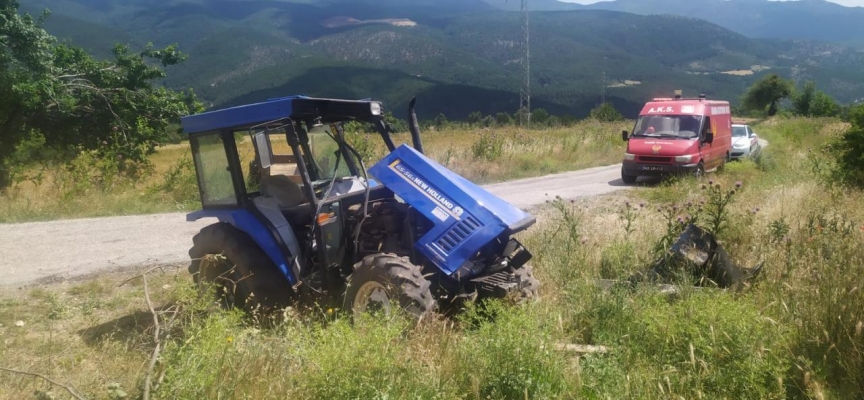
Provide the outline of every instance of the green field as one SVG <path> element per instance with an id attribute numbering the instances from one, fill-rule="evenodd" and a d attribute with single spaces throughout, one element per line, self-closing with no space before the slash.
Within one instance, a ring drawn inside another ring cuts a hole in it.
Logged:
<path id="1" fill-rule="evenodd" d="M 188 211 L 200 207 L 194 168 L 187 143 L 161 147 L 150 159 L 152 166 L 140 180 L 121 179 L 112 174 L 103 175 L 98 166 L 84 155 L 70 164 L 56 166 L 44 165 L 32 169 L 25 174 L 32 178 L 0 192 L 0 223 L 69 218 Z M 480 183 L 493 182 L 611 164 L 620 161 L 624 146 L 617 133 L 632 126 L 632 122 L 606 123 L 587 121 L 569 127 L 524 131 L 512 127 L 483 129 L 456 128 L 424 133 L 425 149 L 430 157 L 467 178 Z M 384 155 L 384 146 L 379 136 L 358 134 L 351 137 L 355 146 L 369 156 L 368 162 L 373 162 Z M 239 147 L 245 162 L 255 155 L 247 142 Z M 410 142 L 409 134 L 398 134 L 393 138 L 396 143 Z"/>
<path id="2" fill-rule="evenodd" d="M 520 237 L 535 255 L 534 270 L 543 283 L 540 302 L 519 306 L 494 303 L 471 307 L 455 318 L 437 318 L 416 324 L 402 319 L 369 319 L 351 325 L 339 309 L 289 310 L 276 322 L 216 309 L 197 293 L 183 269 L 150 272 L 146 287 L 140 278 L 118 286 L 127 276 L 108 275 L 91 281 L 4 293 L 0 298 L 0 367 L 41 373 L 90 398 L 138 398 L 149 375 L 154 399 L 232 398 L 397 399 L 415 398 L 468 399 L 851 399 L 864 397 L 864 298 L 860 249 L 864 243 L 864 193 L 828 186 L 820 176 L 825 157 L 817 150 L 846 128 L 836 120 L 780 119 L 761 123 L 755 130 L 771 144 L 757 160 L 735 163 L 703 180 L 684 179 L 622 194 L 575 201 L 556 201 L 537 211 L 541 222 Z M 739 290 L 689 289 L 686 280 L 677 296 L 661 295 L 648 286 L 630 290 L 602 290 L 593 283 L 596 278 L 618 279 L 642 268 L 656 257 L 656 246 L 668 232 L 677 230 L 677 218 L 697 215 L 704 224 L 715 198 L 734 190 L 731 204 L 722 216 L 721 242 L 736 262 L 749 266 L 765 261 L 762 277 Z M 0 371 L 0 398 L 66 398 L 65 389 L 32 376 Z M 161 352 L 150 373 L 154 326 L 145 298 L 145 289 L 160 316 Z M 606 346 L 607 352 L 581 355 L 566 349 L 573 344 Z M 507 136 L 505 148 L 516 148 L 515 139 Z M 488 173 L 489 181 L 510 177 Z M 435 150 L 439 161 L 447 150 Z"/>

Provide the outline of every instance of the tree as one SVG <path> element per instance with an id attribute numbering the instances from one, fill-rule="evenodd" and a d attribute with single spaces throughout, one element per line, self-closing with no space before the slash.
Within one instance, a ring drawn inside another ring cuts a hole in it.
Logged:
<path id="1" fill-rule="evenodd" d="M 809 81 L 804 84 L 803 88 L 799 90 L 793 95 L 792 102 L 796 114 L 802 116 L 809 116 L 811 104 L 816 93 L 816 86 L 813 81 Z"/>
<path id="2" fill-rule="evenodd" d="M 500 112 L 496 114 L 496 121 L 497 125 L 501 126 L 505 126 L 510 125 L 513 123 L 513 119 L 508 113 L 502 112 Z"/>
<path id="3" fill-rule="evenodd" d="M 483 119 L 483 114 L 478 111 L 474 111 L 467 116 L 466 121 L 469 125 L 474 126 L 480 125 L 480 124 Z"/>
<path id="4" fill-rule="evenodd" d="M 810 115 L 816 117 L 830 117 L 837 116 L 840 110 L 838 104 L 827 94 L 821 91 L 817 91 L 814 95 L 809 108 Z"/>
<path id="5" fill-rule="evenodd" d="M 792 98 L 795 114 L 802 116 L 825 117 L 835 116 L 839 113 L 840 109 L 839 105 L 830 96 L 823 92 L 818 90 L 814 82 L 809 81 L 800 89 L 796 91 Z"/>
<path id="6" fill-rule="evenodd" d="M 14 0 L 0 0 L 0 189 L 10 183 L 12 162 L 20 162 L 22 157 L 14 157 L 23 148 L 28 148 L 25 141 L 38 139 L 40 145 L 66 157 L 73 157 L 82 151 L 96 151 L 98 156 L 122 160 L 119 172 L 147 163 L 147 158 L 161 142 L 167 140 L 169 125 L 177 122 L 179 117 L 199 110 L 200 106 L 193 92 L 177 92 L 154 86 L 156 81 L 165 77 L 164 68 L 182 62 L 186 57 L 174 45 L 158 50 L 149 45 L 140 52 L 134 53 L 125 45 L 114 46 L 114 61 L 98 61 L 78 47 L 60 44 L 40 26 L 48 13 L 37 19 L 18 13 L 18 2 Z"/>
<path id="7" fill-rule="evenodd" d="M 848 119 L 849 121 L 855 129 L 864 130 L 864 103 L 862 103 L 851 107 L 848 113 Z"/>
<path id="8" fill-rule="evenodd" d="M 590 111 L 589 118 L 592 119 L 603 122 L 611 122 L 624 121 L 625 117 L 610 103 L 604 103 Z"/>
<path id="9" fill-rule="evenodd" d="M 835 178 L 839 181 L 847 185 L 858 187 L 864 187 L 864 104 L 860 104 L 851 108 L 848 115 L 849 121 L 852 126 L 841 137 L 837 142 L 828 147 L 836 160 L 836 167 L 834 173 Z"/>
<path id="10" fill-rule="evenodd" d="M 775 74 L 771 74 L 751 85 L 743 99 L 743 104 L 745 108 L 754 111 L 763 112 L 767 109 L 767 115 L 772 116 L 778 112 L 778 102 L 783 99 L 789 97 L 794 87 L 791 82 L 782 78 Z"/>
<path id="11" fill-rule="evenodd" d="M 551 116 L 546 110 L 542 108 L 537 109 L 533 110 L 531 117 L 532 124 L 536 124 L 538 126 L 543 126 L 547 125 L 549 121 Z"/>
<path id="12" fill-rule="evenodd" d="M 445 114 L 441 113 L 440 113 L 433 121 L 435 128 L 439 130 L 447 128 L 449 125 L 449 121 Z"/>
<path id="13" fill-rule="evenodd" d="M 389 112 L 385 112 L 384 119 L 385 122 L 390 125 L 394 132 L 399 133 L 407 132 L 409 131 L 407 122 L 394 116 L 393 113 L 388 111 Z"/>

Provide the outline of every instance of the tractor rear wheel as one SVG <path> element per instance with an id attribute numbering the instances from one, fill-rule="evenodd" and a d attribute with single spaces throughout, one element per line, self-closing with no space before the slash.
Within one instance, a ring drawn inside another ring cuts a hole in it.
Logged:
<path id="1" fill-rule="evenodd" d="M 407 257 L 400 257 L 394 254 L 386 254 L 380 253 L 365 257 L 362 261 L 354 265 L 354 271 L 347 281 L 347 288 L 344 301 L 344 308 L 353 314 L 355 318 L 367 312 L 383 312 L 386 316 L 396 311 L 396 307 L 419 319 L 428 315 L 435 310 L 436 302 L 431 293 L 431 283 L 423 277 L 421 268 L 411 263 Z"/>
<path id="2" fill-rule="evenodd" d="M 286 306 L 291 298 L 292 290 L 288 281 L 278 270 L 272 261 L 248 235 L 227 223 L 218 223 L 204 228 L 193 237 L 193 246 L 188 252 L 192 259 L 189 270 L 200 289 L 208 288 L 212 285 L 217 287 L 218 295 L 224 306 L 242 308 L 250 311 L 256 308 L 274 309 Z"/>

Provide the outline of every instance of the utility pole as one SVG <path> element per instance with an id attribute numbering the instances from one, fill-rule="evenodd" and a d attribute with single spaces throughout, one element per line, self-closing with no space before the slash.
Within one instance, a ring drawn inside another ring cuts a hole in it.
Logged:
<path id="1" fill-rule="evenodd" d="M 602 76 L 602 84 L 601 101 L 601 105 L 605 104 L 606 102 L 606 92 L 607 90 L 606 75 L 605 71 L 603 71 Z"/>
<path id="2" fill-rule="evenodd" d="M 519 112 L 520 118 L 520 126 L 530 130 L 531 110 L 530 65 L 530 42 L 529 19 L 529 13 L 528 0 L 521 0 L 522 41 L 521 46 L 522 86 L 520 89 L 520 108 Z"/>

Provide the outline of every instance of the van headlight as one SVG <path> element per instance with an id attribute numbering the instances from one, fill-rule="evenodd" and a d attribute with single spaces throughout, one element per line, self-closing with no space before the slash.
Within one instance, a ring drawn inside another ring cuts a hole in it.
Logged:
<path id="1" fill-rule="evenodd" d="M 370 105 L 371 110 L 370 110 L 372 115 L 375 116 L 381 116 L 383 108 L 381 103 L 379 102 L 371 102 Z"/>
<path id="2" fill-rule="evenodd" d="M 624 158 L 624 160 L 629 161 L 634 161 L 635 159 L 635 154 L 627 153 L 625 153 Z"/>
<path id="3" fill-rule="evenodd" d="M 692 160 L 693 155 L 687 155 L 683 156 L 677 156 L 675 157 L 675 161 L 678 163 L 690 163 Z"/>

